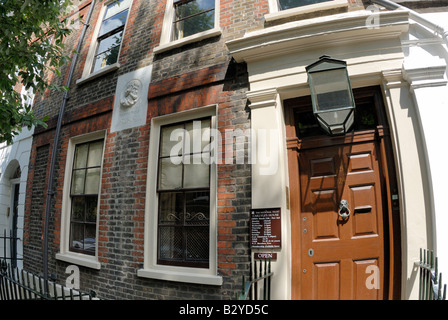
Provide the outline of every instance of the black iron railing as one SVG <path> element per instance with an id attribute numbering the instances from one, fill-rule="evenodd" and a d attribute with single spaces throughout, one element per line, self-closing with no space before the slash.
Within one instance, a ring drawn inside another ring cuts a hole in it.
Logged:
<path id="1" fill-rule="evenodd" d="M 420 273 L 419 278 L 419 300 L 446 300 L 446 284 L 442 286 L 442 273 L 438 273 L 438 258 L 434 254 L 433 250 L 420 249 L 420 261 L 414 263 L 419 269 Z"/>
<path id="2" fill-rule="evenodd" d="M 242 277 L 242 288 L 241 292 L 236 294 L 236 300 L 270 300 L 271 284 L 271 279 L 274 273 L 271 270 L 271 260 L 265 259 L 264 262 L 260 261 L 254 260 L 253 269 L 251 272 L 248 282 L 245 276 Z"/>
<path id="3" fill-rule="evenodd" d="M 0 262 L 0 300 L 99 300 L 96 296 L 95 292 L 91 291 L 90 293 L 84 292 L 70 288 L 52 281 L 46 280 L 39 276 L 21 269 L 13 267 L 4 260 Z"/>
<path id="4" fill-rule="evenodd" d="M 11 229 L 9 233 L 11 235 L 7 236 L 7 233 L 6 228 L 3 233 L 3 236 L 0 236 L 0 240 L 3 248 L 2 249 L 4 250 L 0 250 L 0 260 L 10 260 L 11 263 L 13 267 L 17 267 L 17 261 L 19 260 L 23 260 L 23 258 L 18 256 L 17 243 L 21 240 L 19 237 L 15 236 Z"/>

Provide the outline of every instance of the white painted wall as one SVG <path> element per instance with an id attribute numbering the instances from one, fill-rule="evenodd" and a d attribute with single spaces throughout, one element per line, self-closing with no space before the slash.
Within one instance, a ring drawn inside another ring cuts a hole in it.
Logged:
<path id="1" fill-rule="evenodd" d="M 430 204 L 429 213 L 433 220 L 433 242 L 428 249 L 434 249 L 439 259 L 439 269 L 444 275 L 448 275 L 448 208 L 446 204 L 446 199 L 448 192 L 448 171 L 446 167 L 448 155 L 448 150 L 446 140 L 447 135 L 448 105 L 447 99 L 448 95 L 447 72 L 448 53 L 446 43 L 440 41 L 441 38 L 436 36 L 433 31 L 416 24 L 412 24 L 407 38 L 403 42 L 403 49 L 406 54 L 403 67 L 406 78 L 410 84 L 413 98 L 418 108 L 422 135 L 424 140 L 422 145 L 427 163 L 428 192 L 430 196 Z M 448 11 L 439 13 L 422 14 L 425 18 L 448 30 Z"/>
<path id="2" fill-rule="evenodd" d="M 22 257 L 23 253 L 23 240 L 24 220 L 25 202 L 26 186 L 28 174 L 28 169 L 32 143 L 32 136 L 34 129 L 30 130 L 23 128 L 22 132 L 13 139 L 13 144 L 8 146 L 4 143 L 0 145 L 0 231 L 3 236 L 3 232 L 6 228 L 8 236 L 12 225 L 12 208 L 11 185 L 10 179 L 19 164 L 21 171 L 21 176 L 19 180 L 20 186 L 20 191 L 18 207 L 18 236 L 21 240 L 17 241 L 18 251 L 18 258 Z M 0 249 L 3 256 L 3 241 L 0 245 Z M 7 216 L 7 207 L 11 208 L 9 216 Z M 17 267 L 22 267 L 22 263 L 19 259 Z"/>
<path id="3" fill-rule="evenodd" d="M 389 118 L 398 180 L 401 216 L 402 258 L 402 299 L 418 299 L 418 273 L 414 263 L 419 257 L 419 250 L 436 245 L 441 262 L 448 258 L 448 232 L 444 231 L 448 225 L 448 214 L 444 213 L 443 199 L 448 193 L 446 164 L 447 148 L 441 148 L 440 136 L 446 136 L 448 113 L 446 102 L 446 47 L 441 46 L 440 38 L 416 25 L 404 11 L 386 11 L 379 13 L 379 28 L 369 29 L 366 22 L 370 14 L 366 10 L 293 22 L 248 33 L 243 37 L 226 43 L 237 62 L 245 61 L 248 66 L 251 92 L 248 93 L 252 115 L 252 129 L 262 128 L 277 129 L 280 133 L 284 132 L 284 123 L 281 117 L 283 111 L 282 100 L 309 94 L 305 66 L 316 60 L 324 54 L 347 61 L 349 73 L 354 88 L 372 85 L 382 85 L 386 110 Z M 256 164 L 252 171 L 252 207 L 266 207 L 281 206 L 284 218 L 282 232 L 289 234 L 284 238 L 288 242 L 291 228 L 285 197 L 281 193 L 289 181 L 285 146 L 281 144 L 279 150 L 279 170 L 269 178 L 260 175 Z M 277 278 L 272 293 L 274 299 L 290 299 L 291 254 L 290 244 L 285 242 L 273 267 Z M 268 181 L 271 190 L 278 190 L 281 194 L 270 202 L 272 194 L 267 194 L 265 186 Z M 446 23 L 448 16 L 444 13 L 430 15 L 442 23 Z M 436 234 L 433 228 L 435 220 Z"/>

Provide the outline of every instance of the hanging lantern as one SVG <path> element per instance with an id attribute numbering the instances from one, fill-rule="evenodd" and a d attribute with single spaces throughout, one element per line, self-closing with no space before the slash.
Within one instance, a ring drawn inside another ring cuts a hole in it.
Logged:
<path id="1" fill-rule="evenodd" d="M 355 104 L 347 69 L 346 62 L 341 60 L 333 59 L 328 56 L 324 55 L 317 61 L 306 67 L 311 94 L 313 108 L 313 112 L 319 124 L 328 134 L 333 135 L 344 134 L 352 127 L 355 117 Z"/>

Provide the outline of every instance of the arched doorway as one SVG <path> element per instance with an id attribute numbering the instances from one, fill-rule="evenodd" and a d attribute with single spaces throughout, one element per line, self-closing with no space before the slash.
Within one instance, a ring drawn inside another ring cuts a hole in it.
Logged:
<path id="1" fill-rule="evenodd" d="M 1 178 L 0 190 L 0 203 L 3 209 L 3 213 L 1 217 L 1 228 L 0 230 L 2 238 L 0 257 L 6 258 L 13 268 L 22 265 L 18 262 L 22 259 L 22 250 L 21 239 L 23 227 L 23 217 L 21 217 L 20 208 L 20 191 L 22 172 L 19 162 L 14 159 L 7 166 Z"/>

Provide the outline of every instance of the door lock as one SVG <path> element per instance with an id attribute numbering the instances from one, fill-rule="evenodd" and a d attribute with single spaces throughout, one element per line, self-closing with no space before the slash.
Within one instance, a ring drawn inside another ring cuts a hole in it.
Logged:
<path id="1" fill-rule="evenodd" d="M 314 250 L 313 249 L 309 249 L 308 252 L 309 257 L 312 257 L 314 254 Z"/>

